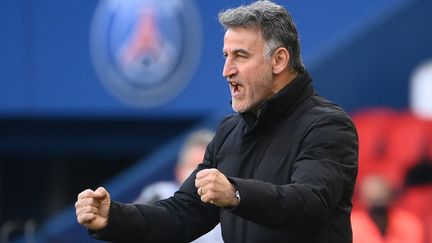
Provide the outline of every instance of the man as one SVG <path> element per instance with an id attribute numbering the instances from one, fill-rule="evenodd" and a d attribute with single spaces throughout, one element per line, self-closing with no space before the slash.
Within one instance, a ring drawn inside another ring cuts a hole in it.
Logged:
<path id="1" fill-rule="evenodd" d="M 162 181 L 154 183 L 144 188 L 144 189 L 138 198 L 133 203 L 154 203 L 160 200 L 168 198 L 174 195 L 174 194 L 179 188 L 179 187 L 203 160 L 206 148 L 209 143 L 214 136 L 214 132 L 205 129 L 201 129 L 193 132 L 188 136 L 179 153 L 178 157 L 178 161 L 175 167 L 175 181 Z M 223 242 L 221 235 L 220 225 L 217 225 L 213 230 L 193 241 L 192 243 L 218 243 Z"/>
<path id="2" fill-rule="evenodd" d="M 355 128 L 347 114 L 339 107 L 314 93 L 310 78 L 301 61 L 299 42 L 295 25 L 286 9 L 270 1 L 259 1 L 249 5 L 223 11 L 219 16 L 220 23 L 226 28 L 223 51 L 225 58 L 223 74 L 227 79 L 231 92 L 233 110 L 238 113 L 223 120 L 207 149 L 204 160 L 182 185 L 172 198 L 161 201 L 154 205 L 127 205 L 110 200 L 109 193 L 101 187 L 94 191 L 88 189 L 79 194 L 76 204 L 78 222 L 88 228 L 93 237 L 114 242 L 188 242 L 207 232 L 220 222 L 224 241 L 228 243 L 283 242 L 308 243 L 321 242 L 344 243 L 353 241 L 350 222 L 351 200 L 357 173 L 358 142 Z"/>
<path id="3" fill-rule="evenodd" d="M 425 243 L 424 226 L 421 221 L 415 214 L 395 203 L 394 198 L 394 190 L 384 176 L 370 174 L 363 178 L 359 184 L 358 190 L 359 200 L 359 205 L 352 213 L 353 243 Z"/>

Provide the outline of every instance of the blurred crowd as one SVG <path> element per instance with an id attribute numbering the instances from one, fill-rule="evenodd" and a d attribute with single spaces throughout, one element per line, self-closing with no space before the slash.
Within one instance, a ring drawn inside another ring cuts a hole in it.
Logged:
<path id="1" fill-rule="evenodd" d="M 356 193 L 353 200 L 354 206 L 352 217 L 352 222 L 354 243 L 432 243 L 432 86 L 432 62 L 428 62 L 419 66 L 413 74 L 410 84 L 410 110 L 401 112 L 386 108 L 375 108 L 362 111 L 352 115 L 359 134 L 359 170 Z"/>

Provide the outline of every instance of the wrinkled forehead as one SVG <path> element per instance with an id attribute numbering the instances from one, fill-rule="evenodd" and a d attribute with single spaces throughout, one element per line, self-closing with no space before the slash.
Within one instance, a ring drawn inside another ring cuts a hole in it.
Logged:
<path id="1" fill-rule="evenodd" d="M 228 52 L 234 49 L 240 48 L 245 49 L 256 48 L 264 45 L 264 40 L 261 33 L 260 29 L 256 27 L 231 27 L 226 30 L 224 37 L 224 44 L 223 51 Z"/>

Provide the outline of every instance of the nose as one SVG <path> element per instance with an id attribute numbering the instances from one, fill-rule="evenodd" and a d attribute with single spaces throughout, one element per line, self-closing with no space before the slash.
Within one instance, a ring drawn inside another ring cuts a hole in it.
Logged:
<path id="1" fill-rule="evenodd" d="M 223 72 L 222 75 L 226 78 L 231 78 L 236 75 L 238 71 L 236 67 L 231 60 L 229 57 L 225 59 L 225 63 L 223 68 Z"/>

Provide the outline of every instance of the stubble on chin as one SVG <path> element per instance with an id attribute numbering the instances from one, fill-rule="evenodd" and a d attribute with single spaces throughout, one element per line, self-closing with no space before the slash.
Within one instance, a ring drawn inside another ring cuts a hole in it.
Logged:
<path id="1" fill-rule="evenodd" d="M 232 106 L 231 104 L 233 111 L 234 111 L 238 113 L 243 113 L 247 111 L 247 105 L 243 104 L 242 106 L 241 101 L 236 101 L 233 97 L 232 99 Z"/>
<path id="2" fill-rule="evenodd" d="M 231 105 L 231 106 L 234 112 L 241 113 L 240 109 L 238 108 L 237 107 L 237 103 L 236 105 L 237 102 L 233 99 L 232 98 Z"/>
<path id="3" fill-rule="evenodd" d="M 233 98 L 232 100 L 232 108 L 235 112 L 239 113 L 243 113 L 251 111 L 253 112 L 253 109 L 251 108 L 256 107 L 252 104 L 248 103 L 244 104 L 239 104 L 242 103 L 238 101 L 236 102 Z"/>

